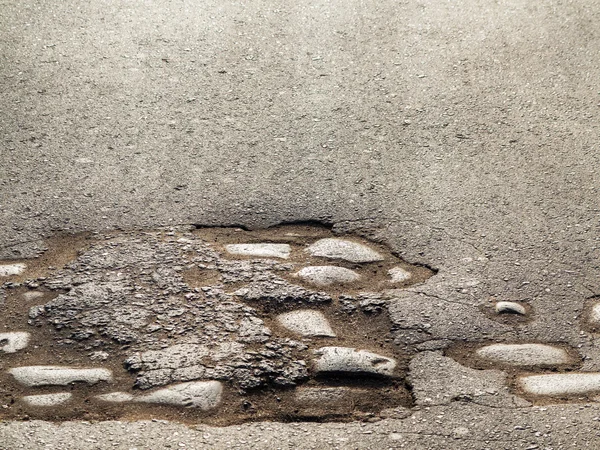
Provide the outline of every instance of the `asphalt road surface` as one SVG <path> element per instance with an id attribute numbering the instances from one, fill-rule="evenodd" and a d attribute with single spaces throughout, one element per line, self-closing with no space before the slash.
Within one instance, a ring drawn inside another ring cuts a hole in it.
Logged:
<path id="1" fill-rule="evenodd" d="M 4 264 L 37 256 L 51 237 L 63 233 L 180 229 L 187 226 L 238 226 L 255 231 L 279 224 L 318 223 L 385 246 L 408 263 L 433 269 L 437 275 L 386 298 L 395 341 L 413 351 L 406 376 L 413 400 L 407 413 L 352 422 L 257 422 L 225 427 L 156 421 L 115 422 L 12 420 L 0 421 L 0 449 L 309 448 L 537 449 L 598 448 L 600 444 L 600 380 L 600 353 L 593 307 L 600 292 L 599 112 L 600 108 L 600 2 L 592 1 L 461 0 L 454 2 L 371 0 L 276 1 L 63 1 L 1 0 L 0 9 L 0 256 Z M 569 362 L 541 367 L 529 352 L 518 370 L 506 362 L 469 367 L 470 345 L 540 343 L 568 352 Z M 592 373 L 592 379 L 549 380 L 547 386 L 528 388 L 521 379 L 531 372 L 550 375 Z M 499 316 L 493 306 L 504 300 L 523 306 L 525 315 Z M 1 332 L 13 331 L 0 318 Z"/>

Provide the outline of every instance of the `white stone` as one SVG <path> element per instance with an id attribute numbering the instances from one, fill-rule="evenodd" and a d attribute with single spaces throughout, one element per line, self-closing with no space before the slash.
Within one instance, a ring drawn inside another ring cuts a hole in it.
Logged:
<path id="1" fill-rule="evenodd" d="M 295 401 L 302 403 L 306 403 L 320 405 L 331 404 L 336 403 L 354 395 L 368 393 L 366 389 L 343 387 L 301 387 L 295 390 Z"/>
<path id="2" fill-rule="evenodd" d="M 24 296 L 25 300 L 31 300 L 45 296 L 44 295 L 44 293 L 39 291 L 28 291 L 24 293 L 23 294 L 23 298 Z"/>
<path id="3" fill-rule="evenodd" d="M 14 264 L 6 264 L 0 265 L 0 276 L 4 276 L 4 277 L 8 276 L 17 275 L 21 274 L 26 268 L 26 265 L 21 263 L 18 263 Z"/>
<path id="4" fill-rule="evenodd" d="M 360 275 L 352 270 L 341 267 L 333 266 L 311 266 L 301 269 L 296 275 L 305 281 L 318 286 L 327 286 L 336 283 L 350 283 L 360 279 Z"/>
<path id="5" fill-rule="evenodd" d="M 121 403 L 131 401 L 134 399 L 134 396 L 125 392 L 113 392 L 111 393 L 103 394 L 95 396 L 96 399 L 107 402 L 116 403 Z"/>
<path id="6" fill-rule="evenodd" d="M 374 250 L 362 244 L 346 240 L 334 238 L 325 238 L 318 241 L 309 246 L 306 250 L 313 256 L 323 257 L 333 259 L 340 259 L 357 263 L 362 263 L 380 261 L 384 260 L 384 257 Z"/>
<path id="7" fill-rule="evenodd" d="M 206 382 L 191 382 L 174 385 L 148 394 L 137 398 L 136 401 L 150 403 L 164 404 L 199 408 L 202 410 L 208 410 L 217 406 L 221 401 L 223 388 L 221 383 L 217 381 L 210 381 Z"/>
<path id="8" fill-rule="evenodd" d="M 590 322 L 594 324 L 600 324 L 600 303 L 596 303 L 592 308 L 590 316 Z"/>
<path id="9" fill-rule="evenodd" d="M 394 370 L 397 364 L 395 360 L 381 355 L 364 350 L 358 350 L 354 348 L 330 346 L 332 347 L 323 347 L 315 351 L 315 354 L 320 357 L 315 361 L 315 369 L 317 373 L 332 372 L 362 373 L 389 376 L 393 375 Z"/>
<path id="10" fill-rule="evenodd" d="M 267 257 L 271 257 L 287 259 L 290 255 L 291 249 L 290 245 L 285 244 L 256 243 L 258 244 L 230 244 L 225 246 L 227 253 L 246 256 Z"/>
<path id="11" fill-rule="evenodd" d="M 577 395 L 592 393 L 600 391 L 600 373 L 574 373 L 549 374 L 540 375 L 522 376 L 519 379 L 519 385 L 527 394 L 546 396 Z"/>
<path id="12" fill-rule="evenodd" d="M 100 381 L 112 381 L 112 371 L 100 368 L 76 368 L 57 366 L 27 366 L 10 369 L 8 372 L 12 374 L 17 381 L 27 386 L 63 385 L 67 385 L 74 382 L 85 382 L 89 384 L 94 384 Z"/>
<path id="13" fill-rule="evenodd" d="M 388 275 L 390 275 L 392 284 L 393 283 L 400 283 L 404 282 L 408 280 L 412 277 L 412 274 L 408 271 L 400 267 L 395 267 L 389 270 L 388 271 Z"/>
<path id="14" fill-rule="evenodd" d="M 320 311 L 308 310 L 297 310 L 288 312 L 277 316 L 277 321 L 284 327 L 291 331 L 304 336 L 325 337 L 334 337 L 336 336 L 325 316 Z"/>
<path id="15" fill-rule="evenodd" d="M 541 344 L 529 343 L 531 344 L 494 344 L 483 347 L 477 350 L 477 355 L 481 358 L 495 362 L 519 366 L 527 365 L 536 366 L 551 366 L 571 363 L 572 360 L 566 350 L 562 348 Z"/>
<path id="16" fill-rule="evenodd" d="M 7 353 L 14 353 L 22 349 L 26 348 L 29 342 L 30 338 L 30 333 L 26 332 L 10 332 L 6 333 L 0 333 L 0 345 L 5 344 L 0 347 L 0 351 Z"/>
<path id="17" fill-rule="evenodd" d="M 62 404 L 66 402 L 72 398 L 72 393 L 54 393 L 50 394 L 36 395 L 26 396 L 22 398 L 23 401 L 31 406 L 38 406 L 45 407 L 58 405 Z"/>
<path id="18" fill-rule="evenodd" d="M 526 315 L 526 310 L 523 305 L 515 302 L 501 301 L 495 304 L 495 309 L 497 313 L 514 313 L 522 315 Z"/>

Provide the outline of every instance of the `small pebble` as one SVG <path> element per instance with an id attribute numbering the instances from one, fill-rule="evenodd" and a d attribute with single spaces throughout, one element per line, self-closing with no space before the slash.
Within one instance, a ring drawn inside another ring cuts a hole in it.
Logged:
<path id="1" fill-rule="evenodd" d="M 412 274 L 404 269 L 400 267 L 395 267 L 389 270 L 388 271 L 388 275 L 390 275 L 391 279 L 391 283 L 402 283 L 408 280 L 412 277 Z"/>

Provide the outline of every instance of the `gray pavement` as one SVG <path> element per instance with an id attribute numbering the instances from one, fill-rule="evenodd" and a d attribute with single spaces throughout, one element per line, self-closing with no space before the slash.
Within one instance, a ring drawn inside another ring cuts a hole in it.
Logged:
<path id="1" fill-rule="evenodd" d="M 257 423 L 221 428 L 158 422 L 111 423 L 7 421 L 0 423 L 0 448 L 242 448 L 598 448 L 598 410 L 592 396 L 521 404 L 503 383 L 515 373 L 485 366 L 461 367 L 461 349 L 448 353 L 457 343 L 498 342 L 540 342 L 568 347 L 580 360 L 577 371 L 600 371 L 596 329 L 585 316 L 600 293 L 599 121 L 600 2 L 577 2 L 508 0 L 493 3 L 475 0 L 453 2 L 339 1 L 249 1 L 244 3 L 171 1 L 147 3 L 110 0 L 89 2 L 4 0 L 0 12 L 0 259 L 20 259 L 37 255 L 48 237 L 60 232 L 152 229 L 178 225 L 239 225 L 256 229 L 286 222 L 317 221 L 333 225 L 334 232 L 353 233 L 387 245 L 409 263 L 423 264 L 440 271 L 425 283 L 397 291 L 387 302 L 397 344 L 419 353 L 418 380 L 430 380 L 421 392 L 440 393 L 433 403 L 417 396 L 412 416 L 373 423 Z M 493 319 L 496 301 L 516 301 L 528 307 L 524 321 Z M 437 363 L 453 374 L 477 379 L 449 396 L 442 377 L 435 377 Z M 497 392 L 469 392 L 472 385 Z"/>

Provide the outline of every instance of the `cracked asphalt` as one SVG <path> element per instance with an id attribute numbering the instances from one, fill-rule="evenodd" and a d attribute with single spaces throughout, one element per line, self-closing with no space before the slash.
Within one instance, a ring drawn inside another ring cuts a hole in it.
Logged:
<path id="1" fill-rule="evenodd" d="M 543 342 L 567 346 L 580 354 L 580 371 L 600 371 L 598 338 L 586 315 L 600 291 L 599 111 L 600 2 L 594 1 L 525 0 L 436 2 L 358 1 L 302 1 L 252 0 L 240 3 L 175 1 L 129 2 L 122 0 L 64 1 L 2 0 L 0 16 L 0 260 L 35 257 L 55 233 L 150 229 L 180 225 L 239 225 L 253 229 L 306 220 L 331 224 L 336 233 L 353 233 L 388 246 L 406 261 L 439 270 L 428 282 L 398 291 L 388 303 L 397 343 L 417 347 L 421 359 L 413 362 L 426 382 L 407 418 L 388 418 L 372 423 L 254 423 L 223 428 L 156 421 L 122 422 L 83 422 L 1 421 L 0 448 L 98 449 L 103 448 L 393 448 L 538 449 L 598 448 L 600 410 L 592 395 L 551 401 L 515 401 L 505 370 L 483 371 L 459 365 L 445 353 L 453 344 L 485 342 Z M 499 321 L 492 316 L 497 301 L 514 301 L 530 307 L 526 322 Z M 446 377 L 435 376 L 439 366 L 455 377 L 472 376 L 478 381 L 448 388 Z"/>

